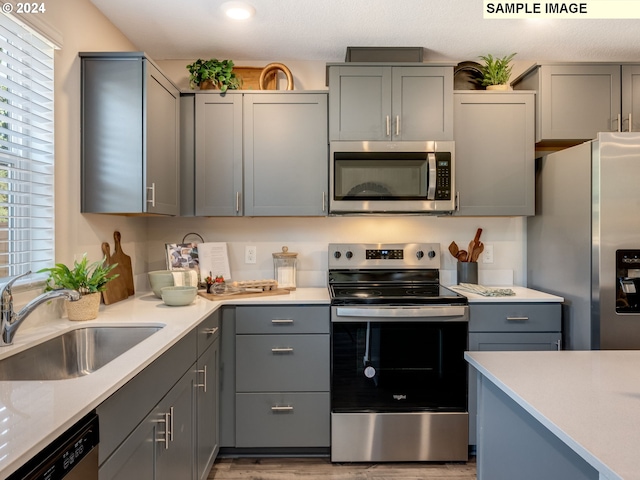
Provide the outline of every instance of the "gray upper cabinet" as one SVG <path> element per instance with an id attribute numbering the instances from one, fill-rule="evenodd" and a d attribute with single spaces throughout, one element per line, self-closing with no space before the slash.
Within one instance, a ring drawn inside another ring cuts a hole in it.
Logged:
<path id="1" fill-rule="evenodd" d="M 180 102 L 178 90 L 147 57 L 139 52 L 125 53 L 81 53 L 82 111 L 82 133 L 81 140 L 82 160 L 81 211 L 87 213 L 138 214 L 179 215 L 180 154 L 179 129 Z"/>
<path id="2" fill-rule="evenodd" d="M 640 65 L 622 65 L 622 121 L 621 119 L 622 130 L 627 131 L 640 132 Z"/>
<path id="3" fill-rule="evenodd" d="M 195 216 L 241 216 L 243 212 L 242 207 L 243 184 L 242 147 L 242 93 L 228 93 L 224 95 L 203 93 L 195 95 Z"/>
<path id="4" fill-rule="evenodd" d="M 537 91 L 536 106 L 537 115 L 536 134 L 536 141 L 571 140 L 586 140 L 596 138 L 598 132 L 629 130 L 622 122 L 621 113 L 621 64 L 566 64 L 564 65 L 535 65 L 526 71 L 512 82 L 513 90 L 533 90 Z"/>
<path id="5" fill-rule="evenodd" d="M 195 216 L 326 216 L 326 194 L 328 187 L 328 156 L 327 93 L 289 92 L 285 93 L 263 92 L 249 93 L 229 92 L 224 95 L 217 93 L 195 93 L 195 133 L 193 155 L 189 148 L 183 147 L 183 164 L 195 161 L 192 185 L 195 189 Z M 183 128 L 183 141 L 189 142 L 189 128 Z M 190 98 L 185 97 L 183 105 L 189 106 Z M 188 180 L 183 180 L 183 189 L 188 187 Z"/>
<path id="6" fill-rule="evenodd" d="M 319 216 L 326 215 L 328 182 L 327 94 L 297 94 L 284 93 L 280 94 L 244 94 L 244 166 L 246 191 L 245 196 L 245 215 L 254 216 Z"/>
<path id="7" fill-rule="evenodd" d="M 371 66 L 329 65 L 330 105 L 330 140 L 409 140 L 414 141 L 451 140 L 453 136 L 452 94 L 453 90 L 453 68 L 444 66 Z"/>
<path id="8" fill-rule="evenodd" d="M 456 187 L 459 193 L 457 215 L 499 216 L 523 216 L 535 214 L 535 94 L 531 92 L 497 92 L 468 90 L 454 92 L 455 141 L 456 151 Z"/>

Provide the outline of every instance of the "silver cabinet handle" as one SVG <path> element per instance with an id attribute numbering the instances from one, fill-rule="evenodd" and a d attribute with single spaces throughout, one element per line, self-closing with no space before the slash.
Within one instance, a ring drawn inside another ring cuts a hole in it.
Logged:
<path id="1" fill-rule="evenodd" d="M 524 316 L 520 317 L 506 317 L 506 320 L 509 321 L 528 321 L 529 319 L 528 317 Z"/>
<path id="2" fill-rule="evenodd" d="M 386 115 L 386 136 L 389 137 L 390 135 L 390 128 L 391 130 L 390 121 L 390 116 L 388 115 Z"/>
<path id="3" fill-rule="evenodd" d="M 628 118 L 628 132 L 632 132 L 632 115 L 633 114 L 629 113 Z"/>
<path id="4" fill-rule="evenodd" d="M 295 350 L 291 347 L 275 347 L 270 350 L 274 353 L 290 353 L 294 351 Z"/>
<path id="5" fill-rule="evenodd" d="M 621 122 L 621 115 L 620 112 L 617 116 L 617 132 L 621 132 L 622 131 Z"/>
<path id="6" fill-rule="evenodd" d="M 398 115 L 396 115 L 396 136 L 399 136 L 400 134 L 400 116 Z"/>
<path id="7" fill-rule="evenodd" d="M 556 341 L 557 349 L 559 352 L 562 348 L 562 343 L 561 339 L 560 339 Z"/>
<path id="8" fill-rule="evenodd" d="M 236 212 L 238 213 L 240 210 L 240 191 L 236 192 Z"/>
<path id="9" fill-rule="evenodd" d="M 293 411 L 293 406 L 289 405 L 283 406 L 275 405 L 271 407 L 271 411 L 278 412 Z"/>
<path id="10" fill-rule="evenodd" d="M 171 433 L 172 428 L 170 426 L 172 421 L 171 416 L 173 412 L 173 407 L 171 407 L 170 411 L 163 414 L 163 418 L 158 421 L 160 423 L 164 423 L 165 429 L 163 433 L 163 438 L 160 438 L 156 441 L 164 442 L 164 447 L 166 451 L 169 447 L 169 442 L 172 441 L 172 431 Z"/>
<path id="11" fill-rule="evenodd" d="M 202 370 L 196 370 L 197 375 L 198 374 L 202 374 L 203 376 L 203 382 L 201 383 L 196 383 L 195 386 L 197 388 L 203 387 L 203 393 L 207 393 L 207 367 L 208 366 L 204 365 Z"/>
<path id="12" fill-rule="evenodd" d="M 207 337 L 208 337 L 215 334 L 217 332 L 218 328 L 219 327 L 215 327 L 213 328 L 208 328 L 203 330 L 203 333 L 207 335 Z"/>
<path id="13" fill-rule="evenodd" d="M 271 320 L 272 324 L 280 325 L 285 324 L 293 324 L 295 320 L 291 319 L 273 319 Z"/>
<path id="14" fill-rule="evenodd" d="M 155 183 L 153 183 L 152 182 L 151 187 L 146 187 L 148 188 L 146 189 L 151 191 L 151 198 L 147 200 L 147 203 L 150 203 L 152 207 L 155 207 L 156 206 L 155 195 Z"/>

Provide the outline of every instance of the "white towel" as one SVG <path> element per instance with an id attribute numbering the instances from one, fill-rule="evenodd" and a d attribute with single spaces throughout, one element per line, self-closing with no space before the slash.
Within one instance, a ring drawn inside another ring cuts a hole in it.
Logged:
<path id="1" fill-rule="evenodd" d="M 173 270 L 172 273 L 174 281 L 174 286 L 197 286 L 198 280 L 198 276 L 196 270 Z"/>

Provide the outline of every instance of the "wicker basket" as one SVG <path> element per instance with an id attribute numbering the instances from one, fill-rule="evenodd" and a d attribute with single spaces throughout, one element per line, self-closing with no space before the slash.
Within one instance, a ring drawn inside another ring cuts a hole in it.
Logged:
<path id="1" fill-rule="evenodd" d="M 98 315 L 101 297 L 101 293 L 93 293 L 82 295 L 78 301 L 73 301 L 65 300 L 68 319 L 72 321 L 83 321 L 95 319 Z"/>

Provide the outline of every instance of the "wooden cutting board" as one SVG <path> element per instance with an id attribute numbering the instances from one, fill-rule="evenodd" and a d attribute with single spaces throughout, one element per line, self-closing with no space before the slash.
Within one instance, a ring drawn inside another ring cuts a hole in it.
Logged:
<path id="1" fill-rule="evenodd" d="M 128 294 L 133 296 L 135 292 L 134 287 L 134 282 L 133 278 L 131 257 L 127 255 L 122 251 L 121 242 L 121 235 L 119 231 L 114 231 L 114 237 L 115 245 L 113 254 L 111 257 L 111 264 L 118 263 L 121 275 L 124 279 Z"/>
<path id="2" fill-rule="evenodd" d="M 217 301 L 229 298 L 239 298 L 260 297 L 278 295 L 285 295 L 290 293 L 290 291 L 286 289 L 274 289 L 261 292 L 246 292 L 230 293 L 214 294 L 206 293 L 206 291 L 199 291 L 198 294 L 203 297 L 213 301 Z"/>
<path id="3" fill-rule="evenodd" d="M 128 298 L 129 294 L 128 293 L 126 282 L 122 274 L 122 268 L 119 264 L 110 272 L 110 276 L 114 274 L 119 274 L 119 276 L 106 284 L 106 288 L 102 293 L 103 302 L 107 305 L 115 303 Z M 105 264 L 111 265 L 114 263 L 111 259 L 109 243 L 105 242 L 102 245 L 102 250 L 105 257 Z"/>

